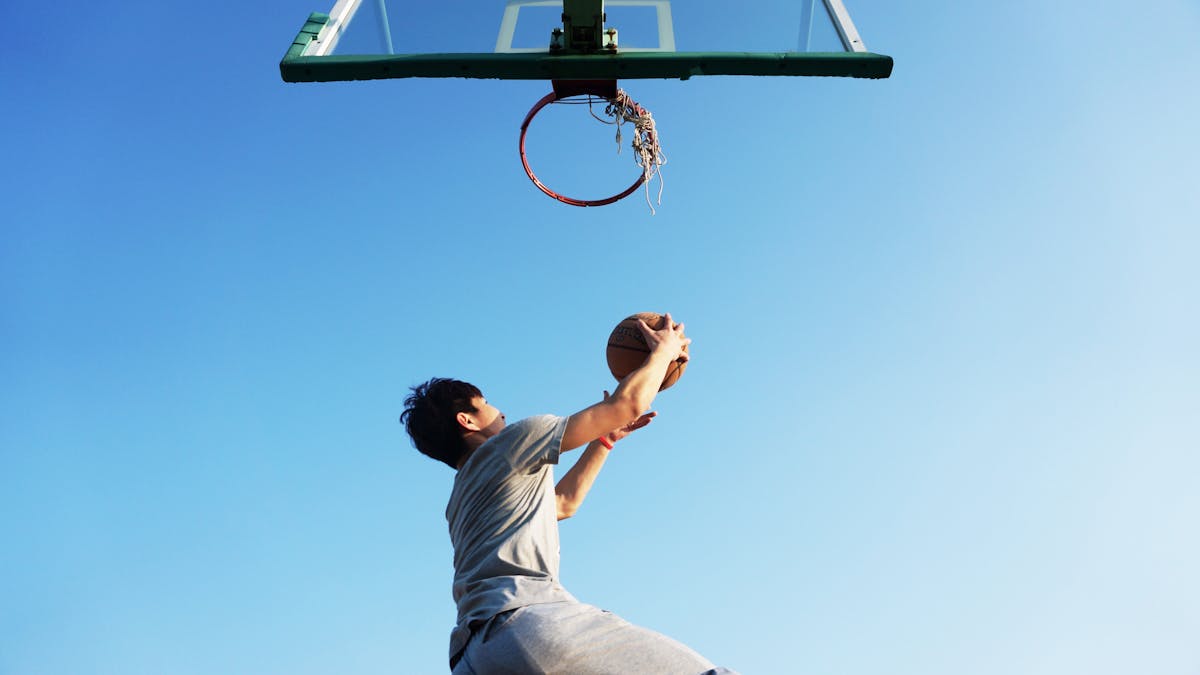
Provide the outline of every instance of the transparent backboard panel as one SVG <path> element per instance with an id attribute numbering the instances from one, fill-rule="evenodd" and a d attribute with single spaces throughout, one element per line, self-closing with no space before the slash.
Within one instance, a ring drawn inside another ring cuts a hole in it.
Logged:
<path id="1" fill-rule="evenodd" d="M 838 18 L 839 0 L 757 0 L 741 4 L 715 0 L 611 0 L 605 3 L 605 28 L 616 28 L 619 53 L 660 52 L 830 52 L 865 51 L 842 37 L 849 17 Z M 338 3 L 330 13 L 334 29 L 323 35 L 325 54 L 350 55 L 489 53 L 547 53 L 553 28 L 562 28 L 562 3 L 551 0 L 429 0 L 422 2 L 391 0 L 364 0 Z M 315 44 L 307 53 L 316 54 L 322 47 Z"/>
<path id="2" fill-rule="evenodd" d="M 825 76 L 881 79 L 891 76 L 892 57 L 867 51 L 841 0 L 755 0 L 741 5 L 719 0 L 426 0 L 338 0 L 328 12 L 312 12 L 279 65 L 283 79 L 290 82 L 342 81 L 418 77 L 454 78 L 535 79 L 559 81 L 605 81 L 656 78 L 687 80 L 696 76 Z"/>

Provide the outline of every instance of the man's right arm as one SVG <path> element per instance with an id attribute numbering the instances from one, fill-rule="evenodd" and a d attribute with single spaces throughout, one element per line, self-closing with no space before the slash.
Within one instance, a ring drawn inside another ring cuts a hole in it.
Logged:
<path id="1" fill-rule="evenodd" d="M 568 419 L 561 446 L 562 451 L 573 449 L 636 420 L 643 412 L 649 409 L 671 364 L 679 358 L 688 358 L 683 348 L 692 341 L 683 336 L 683 324 L 674 325 L 668 312 L 663 330 L 653 331 L 642 321 L 640 326 L 651 351 L 645 363 L 622 380 L 612 396 L 573 415 Z"/>

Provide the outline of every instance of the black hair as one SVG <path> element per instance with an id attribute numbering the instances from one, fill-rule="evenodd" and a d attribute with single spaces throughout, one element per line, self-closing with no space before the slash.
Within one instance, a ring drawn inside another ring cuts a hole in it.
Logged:
<path id="1" fill-rule="evenodd" d="M 456 416 L 461 412 L 477 412 L 472 399 L 483 396 L 477 387 L 467 382 L 446 378 L 434 378 L 412 388 L 411 393 L 404 401 L 405 408 L 400 418 L 417 450 L 456 469 L 461 459 L 469 450 Z"/>

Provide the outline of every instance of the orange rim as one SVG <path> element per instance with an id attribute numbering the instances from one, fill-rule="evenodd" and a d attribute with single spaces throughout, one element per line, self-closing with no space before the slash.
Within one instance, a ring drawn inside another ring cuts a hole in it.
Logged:
<path id="1" fill-rule="evenodd" d="M 520 158 L 525 171 L 530 180 L 545 194 L 559 201 L 573 206 L 590 207 L 607 205 L 620 200 L 628 196 L 638 189 L 646 180 L 644 172 L 639 173 L 638 177 L 632 185 L 620 193 L 603 199 L 589 200 L 577 199 L 559 194 L 549 188 L 538 179 L 529 164 L 525 147 L 526 136 L 529 125 L 536 115 L 546 106 L 557 101 L 581 94 L 573 94 L 566 96 L 560 96 L 555 92 L 551 92 L 536 103 L 531 109 L 525 118 L 521 126 L 519 145 Z"/>

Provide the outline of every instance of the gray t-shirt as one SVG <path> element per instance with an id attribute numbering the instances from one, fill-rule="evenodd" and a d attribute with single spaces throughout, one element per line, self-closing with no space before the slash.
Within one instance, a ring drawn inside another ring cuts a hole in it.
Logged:
<path id="1" fill-rule="evenodd" d="M 552 464 L 557 464 L 567 418 L 546 415 L 528 418 L 507 426 L 477 449 L 457 473 L 446 512 L 454 554 L 454 577 L 453 594 L 458 609 L 458 622 L 450 637 L 450 659 L 467 645 L 473 623 L 482 622 L 503 611 L 534 604 L 575 600 L 559 583 L 559 544 Z"/>

